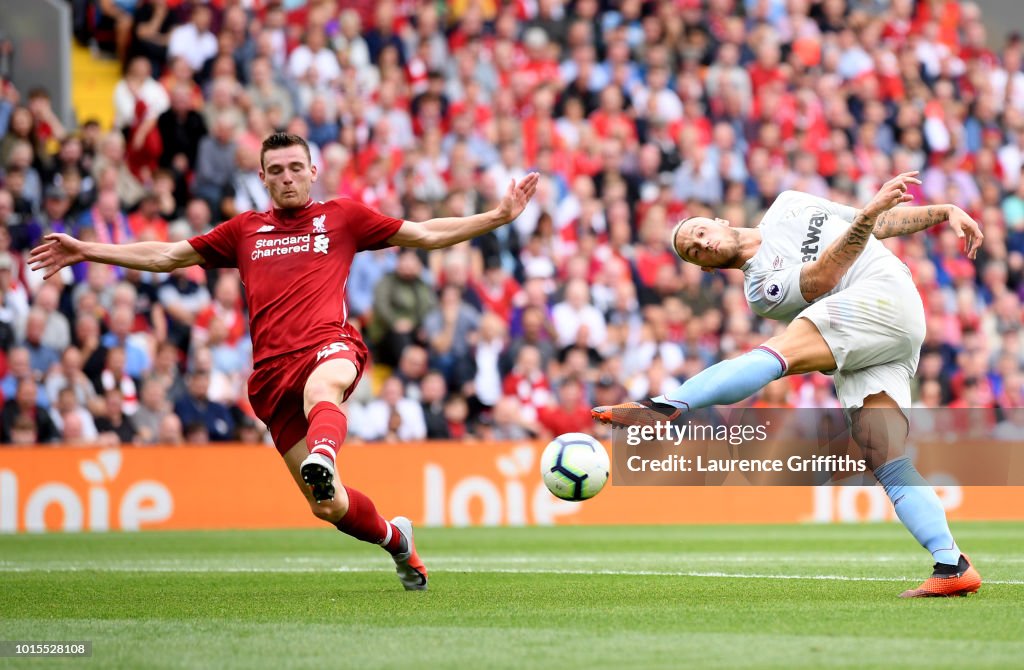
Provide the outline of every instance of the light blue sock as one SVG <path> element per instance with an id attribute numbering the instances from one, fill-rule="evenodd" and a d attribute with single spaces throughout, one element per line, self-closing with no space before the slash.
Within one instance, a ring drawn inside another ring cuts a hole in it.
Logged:
<path id="1" fill-rule="evenodd" d="M 961 553 L 950 532 L 943 507 L 933 488 L 916 470 L 908 457 L 902 457 L 884 464 L 873 472 L 882 485 L 893 504 L 898 517 L 919 543 L 929 551 L 937 562 L 952 565 L 957 565 Z"/>
<path id="2" fill-rule="evenodd" d="M 729 405 L 740 401 L 752 395 L 769 383 L 781 377 L 786 369 L 785 361 L 779 354 L 766 347 L 757 347 L 744 355 L 717 363 L 689 379 L 676 389 L 665 395 L 653 398 L 654 401 L 671 404 L 682 409 L 694 410 L 705 407 L 720 405 Z"/>

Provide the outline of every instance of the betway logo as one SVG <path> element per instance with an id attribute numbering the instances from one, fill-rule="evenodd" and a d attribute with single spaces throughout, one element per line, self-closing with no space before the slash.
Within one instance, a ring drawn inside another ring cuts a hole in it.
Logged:
<path id="1" fill-rule="evenodd" d="M 45 482 L 28 491 L 24 498 L 24 506 L 19 505 L 20 482 L 15 472 L 0 468 L 0 533 L 13 533 L 18 531 L 20 518 L 27 532 L 46 532 L 48 528 L 46 517 L 51 508 L 59 508 L 62 517 L 61 530 L 66 532 L 119 530 L 138 531 L 146 524 L 154 524 L 167 520 L 173 512 L 174 500 L 165 484 L 150 480 L 137 481 L 126 488 L 118 500 L 112 501 L 108 487 L 118 476 L 122 463 L 122 453 L 115 448 L 98 453 L 96 460 L 84 459 L 79 464 L 80 474 L 85 483 L 83 494 L 81 482 L 57 481 Z"/>
<path id="2" fill-rule="evenodd" d="M 459 527 L 474 525 L 494 526 L 505 525 L 554 525 L 559 518 L 577 513 L 580 509 L 579 504 L 555 498 L 537 476 L 536 459 L 536 447 L 523 445 L 496 459 L 497 476 L 473 475 L 449 482 L 444 466 L 428 462 L 424 468 L 424 523 L 428 526 L 449 525 Z"/>
<path id="3" fill-rule="evenodd" d="M 813 215 L 810 220 L 806 236 L 801 248 L 802 258 L 802 262 L 808 262 L 816 260 L 819 250 L 822 227 L 826 219 L 824 212 L 820 212 Z"/>

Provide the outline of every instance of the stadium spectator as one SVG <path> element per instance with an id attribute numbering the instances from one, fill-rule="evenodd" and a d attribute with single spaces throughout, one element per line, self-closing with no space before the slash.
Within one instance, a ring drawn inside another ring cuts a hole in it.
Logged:
<path id="1" fill-rule="evenodd" d="M 59 362 L 59 355 L 55 349 L 43 343 L 43 338 L 47 322 L 47 313 L 41 309 L 36 307 L 31 309 L 25 323 L 25 330 L 21 338 L 23 347 L 29 352 L 30 366 L 36 378 L 41 379 L 49 372 L 51 368 Z"/>
<path id="2" fill-rule="evenodd" d="M 105 191 L 112 189 L 116 192 L 118 203 L 127 208 L 134 207 L 142 197 L 144 189 L 140 181 L 132 172 L 126 158 L 126 145 L 124 137 L 120 132 L 113 131 L 103 135 L 99 148 L 99 153 L 94 160 L 92 176 L 96 182 L 98 189 Z"/>
<path id="3" fill-rule="evenodd" d="M 125 374 L 132 378 L 139 378 L 151 367 L 151 359 L 145 340 L 145 335 L 139 336 L 132 336 L 132 327 L 135 321 L 135 314 L 131 306 L 121 305 L 113 308 L 110 316 L 107 333 L 101 338 L 101 344 L 109 350 L 116 348 L 122 349 L 125 357 L 124 370 Z"/>
<path id="4" fill-rule="evenodd" d="M 105 404 L 104 413 L 96 419 L 96 429 L 102 442 L 116 446 L 136 443 L 139 437 L 138 432 L 131 417 L 126 415 L 124 411 L 126 400 L 118 387 L 105 390 L 104 397 Z"/>
<path id="5" fill-rule="evenodd" d="M 552 310 L 552 319 L 557 338 L 557 344 L 563 347 L 583 341 L 590 347 L 599 347 L 606 339 L 606 324 L 600 311 L 590 303 L 589 288 L 584 280 L 577 279 L 569 282 L 566 288 L 564 301 L 555 305 Z"/>
<path id="6" fill-rule="evenodd" d="M 179 349 L 187 350 L 192 326 L 196 318 L 210 303 L 210 295 L 206 286 L 199 284 L 187 269 L 180 269 L 171 272 L 167 279 L 158 288 L 158 300 L 168 316 L 168 337 Z"/>
<path id="7" fill-rule="evenodd" d="M 45 407 L 37 402 L 39 391 L 36 381 L 30 376 L 25 376 L 18 379 L 15 392 L 8 396 L 5 392 L 5 397 L 9 398 L 4 405 L 0 422 L 0 442 L 15 444 L 37 444 L 48 443 L 56 440 L 61 436 Z"/>
<path id="8" fill-rule="evenodd" d="M 482 417 L 482 423 L 479 429 L 481 439 L 498 441 L 507 440 L 523 440 L 534 436 L 533 427 L 535 425 L 523 419 L 519 402 L 516 398 L 509 396 L 504 396 L 497 401 L 492 410 L 490 417 Z"/>
<path id="9" fill-rule="evenodd" d="M 208 5 L 198 4 L 193 7 L 191 18 L 188 22 L 173 29 L 170 34 L 167 50 L 167 56 L 172 59 L 180 57 L 186 60 L 193 71 L 199 71 L 207 60 L 214 56 L 217 51 L 217 39 L 210 29 L 212 21 L 212 10 Z"/>
<path id="10" fill-rule="evenodd" d="M 292 117 L 294 113 L 294 107 L 291 93 L 275 79 L 273 67 L 268 57 L 258 57 L 251 62 L 250 67 L 249 83 L 245 90 L 250 105 L 263 111 L 275 127 L 279 127 L 283 121 Z"/>
<path id="11" fill-rule="evenodd" d="M 224 113 L 215 118 L 211 133 L 200 140 L 196 160 L 193 193 L 207 202 L 211 211 L 219 216 L 222 211 L 222 201 L 235 169 L 235 159 L 236 146 L 234 138 L 237 127 L 234 119 L 230 114 Z"/>
<path id="12" fill-rule="evenodd" d="M 185 83 L 177 83 L 170 90 L 170 105 L 160 116 L 157 121 L 157 129 L 161 139 L 162 151 L 159 161 L 161 167 L 173 169 L 179 179 L 187 177 L 196 166 L 200 142 L 207 133 L 206 123 L 196 108 L 195 91 Z"/>
<path id="13" fill-rule="evenodd" d="M 106 357 L 103 368 L 98 377 L 97 391 L 103 395 L 112 390 L 119 390 L 119 397 L 123 403 L 123 410 L 125 414 L 133 414 L 138 405 L 138 389 L 134 378 L 126 373 L 126 352 L 123 347 L 115 346 L 106 349 Z"/>
<path id="14" fill-rule="evenodd" d="M 70 234 L 75 231 L 74 216 L 71 209 L 72 203 L 70 196 L 62 186 L 50 185 L 44 190 L 42 208 L 35 220 L 35 225 L 40 236 L 51 233 L 65 233 Z"/>
<path id="15" fill-rule="evenodd" d="M 575 377 L 569 377 L 563 380 L 556 393 L 549 404 L 538 409 L 537 416 L 539 424 L 543 427 L 542 438 L 549 439 L 566 433 L 575 432 L 592 433 L 594 428 L 594 422 L 590 415 L 590 407 L 581 380 Z"/>
<path id="16" fill-rule="evenodd" d="M 418 402 L 403 397 L 403 386 L 401 380 L 394 375 L 386 379 L 381 388 L 380 397 L 367 405 L 358 424 L 353 424 L 353 430 L 359 433 L 360 437 L 368 441 L 399 442 L 422 440 L 426 438 L 427 432 L 423 409 Z"/>
<path id="17" fill-rule="evenodd" d="M 402 250 L 399 254 L 395 270 L 380 279 L 374 288 L 373 317 L 367 329 L 368 340 L 375 348 L 379 362 L 388 365 L 396 365 L 401 349 L 419 340 L 418 332 L 426 316 L 434 307 L 436 299 L 434 291 L 421 277 L 423 267 L 416 250 Z"/>
<path id="18" fill-rule="evenodd" d="M 50 372 L 45 379 L 45 390 L 52 403 L 57 403 L 60 395 L 66 391 L 73 393 L 75 402 L 89 411 L 94 411 L 98 410 L 96 387 L 86 374 L 83 368 L 83 359 L 81 350 L 73 346 L 69 346 L 61 352 L 60 367 Z"/>
<path id="19" fill-rule="evenodd" d="M 445 417 L 445 399 L 447 395 L 447 385 L 444 377 L 440 372 L 430 371 L 423 378 L 421 384 L 420 399 L 426 427 L 426 439 L 450 439 L 450 435 L 447 421 Z"/>
<path id="20" fill-rule="evenodd" d="M 475 372 L 471 365 L 471 349 L 474 342 L 473 334 L 479 329 L 480 314 L 471 306 L 465 303 L 462 298 L 462 288 L 450 283 L 441 290 L 438 307 L 425 316 L 423 326 L 426 339 L 430 347 L 432 367 L 437 368 L 458 388 L 463 382 L 473 377 Z M 412 347 L 403 351 L 403 358 Z"/>
<path id="21" fill-rule="evenodd" d="M 185 444 L 185 440 L 181 420 L 178 415 L 172 412 L 163 416 L 160 423 L 156 443 L 160 445 L 171 446 L 179 446 Z"/>
<path id="22" fill-rule="evenodd" d="M 513 396 L 517 398 L 521 404 L 523 417 L 529 421 L 536 421 L 538 409 L 548 404 L 550 397 L 550 386 L 548 378 L 541 368 L 541 361 L 540 354 L 537 348 L 531 345 L 527 345 L 520 348 L 515 365 L 507 376 L 503 378 L 502 390 L 505 395 Z"/>
<path id="23" fill-rule="evenodd" d="M 172 412 L 172 404 L 167 395 L 167 389 L 158 379 L 150 378 L 143 382 L 140 397 L 139 405 L 131 418 L 141 442 L 151 444 L 157 443 L 160 432 L 160 426 L 165 416 Z"/>
<path id="24" fill-rule="evenodd" d="M 127 143 L 127 163 L 133 175 L 141 181 L 146 182 L 151 178 L 163 151 L 162 137 L 157 126 L 159 118 L 169 107 L 170 103 L 167 90 L 152 76 L 152 67 L 149 60 L 143 57 L 135 57 L 129 64 L 124 77 L 114 89 L 115 127 L 124 133 Z"/>
<path id="25" fill-rule="evenodd" d="M 98 436 L 93 414 L 77 399 L 76 389 L 69 387 L 64 387 L 58 394 L 50 411 L 50 415 L 56 429 L 61 435 L 61 443 L 82 444 L 92 443 Z"/>
<path id="26" fill-rule="evenodd" d="M 187 395 L 175 403 L 174 410 L 186 427 L 195 425 L 205 432 L 209 440 L 215 442 L 232 440 L 234 432 L 234 421 L 228 409 L 223 404 L 209 400 L 210 374 L 208 370 L 197 369 L 187 374 Z"/>
<path id="27" fill-rule="evenodd" d="M 236 149 L 235 161 L 237 168 L 232 179 L 226 186 L 223 193 L 224 197 L 221 204 L 221 211 L 227 216 L 233 216 L 238 213 L 249 211 L 266 211 L 271 205 L 270 198 L 265 189 L 259 176 L 261 170 L 258 150 L 245 145 L 239 145 Z"/>
<path id="28" fill-rule="evenodd" d="M 32 145 L 26 141 L 18 141 L 11 148 L 5 166 L 5 171 L 10 174 L 19 174 L 22 184 L 18 192 L 27 206 L 27 210 L 22 212 L 25 217 L 24 223 L 29 223 L 31 216 L 37 212 L 42 200 L 42 180 L 38 171 L 35 166 L 39 163 Z"/>

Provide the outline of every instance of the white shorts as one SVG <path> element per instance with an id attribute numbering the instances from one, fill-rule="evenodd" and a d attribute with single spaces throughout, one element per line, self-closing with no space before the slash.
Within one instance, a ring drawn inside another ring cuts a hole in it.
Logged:
<path id="1" fill-rule="evenodd" d="M 910 381 L 916 373 L 926 329 L 923 304 L 908 269 L 902 272 L 887 273 L 862 280 L 805 308 L 797 317 L 807 319 L 814 323 L 832 351 L 838 367 L 827 374 L 833 374 L 837 394 L 843 407 L 848 410 L 861 407 L 866 397 L 883 391 L 905 410 L 911 407 Z"/>

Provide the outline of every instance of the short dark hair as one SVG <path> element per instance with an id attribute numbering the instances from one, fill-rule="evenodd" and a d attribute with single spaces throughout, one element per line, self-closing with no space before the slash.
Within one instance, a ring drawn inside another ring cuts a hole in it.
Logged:
<path id="1" fill-rule="evenodd" d="M 279 132 L 267 137 L 262 143 L 260 157 L 261 167 L 264 167 L 264 156 L 267 151 L 284 148 L 292 146 L 301 146 L 304 150 L 308 160 L 311 164 L 311 154 L 308 144 L 305 139 L 298 135 L 289 133 Z"/>

